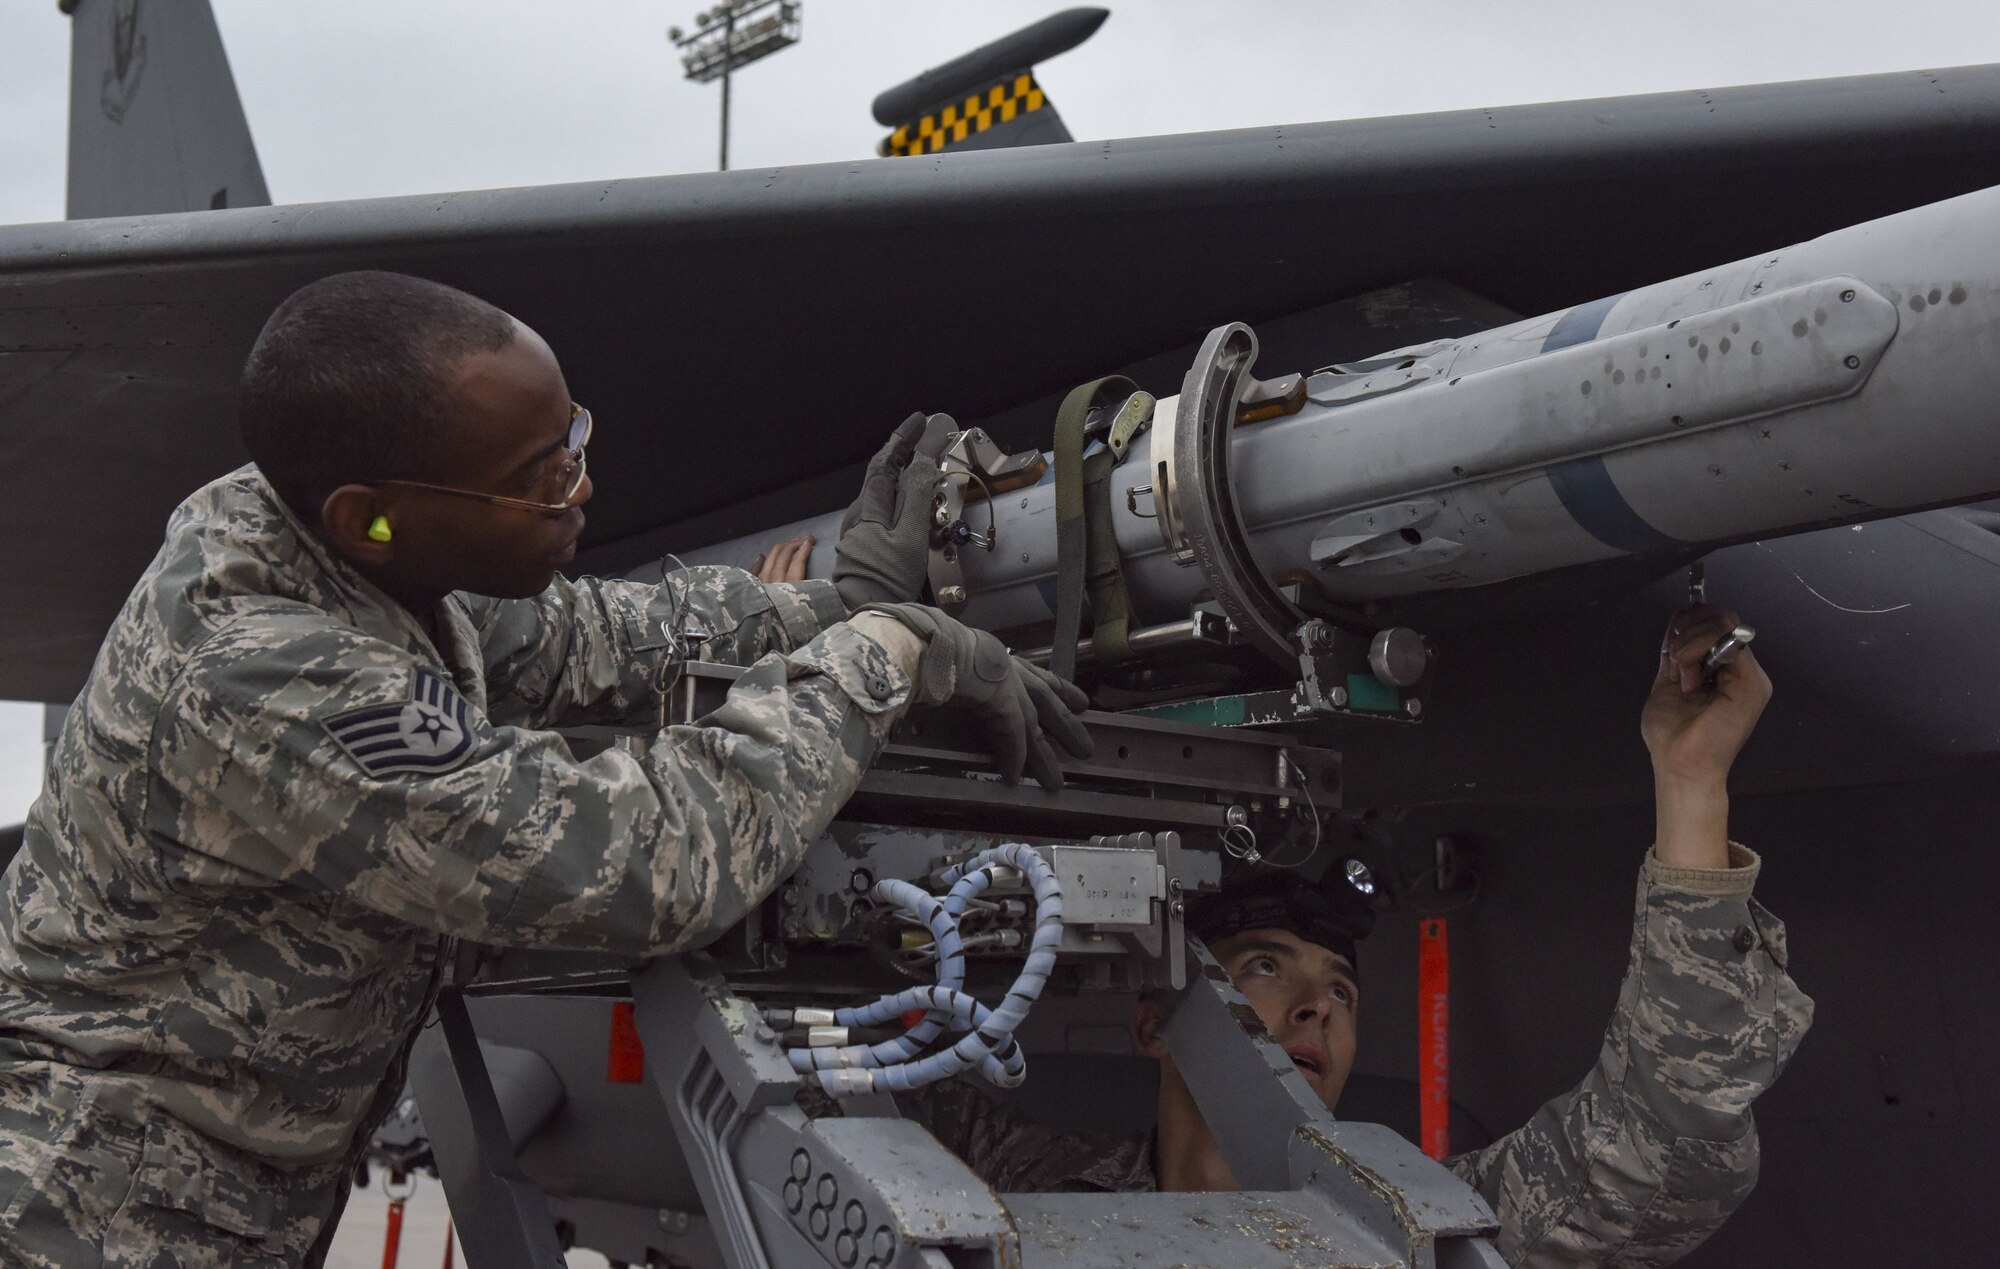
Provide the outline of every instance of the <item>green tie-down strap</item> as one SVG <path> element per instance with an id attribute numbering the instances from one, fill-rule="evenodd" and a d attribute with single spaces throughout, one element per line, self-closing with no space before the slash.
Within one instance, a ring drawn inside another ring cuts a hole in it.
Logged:
<path id="1" fill-rule="evenodd" d="M 1109 446 L 1084 457 L 1084 428 L 1090 408 L 1102 402 L 1122 400 L 1138 389 L 1124 376 L 1110 376 L 1079 385 L 1066 396 L 1056 416 L 1053 451 L 1056 492 L 1058 569 L 1057 598 L 1050 669 L 1062 678 L 1074 681 L 1084 593 L 1087 586 L 1093 613 L 1093 648 L 1098 664 L 1113 664 L 1129 657 L 1130 606 L 1111 516 L 1109 477 L 1118 457 Z"/>

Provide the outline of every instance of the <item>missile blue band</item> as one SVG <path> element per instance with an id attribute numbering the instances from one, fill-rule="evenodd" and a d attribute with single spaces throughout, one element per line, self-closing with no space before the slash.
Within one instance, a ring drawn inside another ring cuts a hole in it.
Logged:
<path id="1" fill-rule="evenodd" d="M 1548 478 L 1563 505 L 1581 527 L 1606 544 L 1628 553 L 1646 553 L 1684 545 L 1646 522 L 1620 493 L 1601 458 L 1576 459 L 1548 469 Z M 1541 354 L 1590 342 L 1596 338 L 1607 315 L 1626 293 L 1620 293 L 1571 308 L 1560 317 L 1545 338 Z"/>
<path id="2" fill-rule="evenodd" d="M 1580 526 L 1607 545 L 1629 553 L 1642 554 L 1688 545 L 1660 531 L 1641 517 L 1619 491 L 1601 458 L 1589 457 L 1564 463 L 1547 469 L 1547 477 L 1561 502 Z"/>
<path id="3" fill-rule="evenodd" d="M 1609 311 L 1627 293 L 1620 293 L 1571 308 L 1562 315 L 1551 330 L 1539 351 L 1545 353 L 1589 342 L 1595 339 Z"/>

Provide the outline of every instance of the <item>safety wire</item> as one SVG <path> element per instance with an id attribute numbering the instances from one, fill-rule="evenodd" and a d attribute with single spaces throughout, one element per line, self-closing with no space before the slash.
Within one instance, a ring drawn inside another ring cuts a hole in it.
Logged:
<path id="1" fill-rule="evenodd" d="M 1268 856 L 1263 861 L 1270 867 L 1289 870 L 1299 869 L 1312 862 L 1319 852 L 1324 831 L 1322 822 L 1310 789 L 1310 783 L 1298 769 L 1296 764 L 1289 764 L 1289 778 L 1296 781 L 1305 799 L 1313 830 L 1311 841 L 1304 855 L 1298 859 L 1282 862 Z"/>
<path id="2" fill-rule="evenodd" d="M 1224 850 L 1233 857 L 1253 865 L 1261 862 L 1263 857 L 1258 847 L 1256 832 L 1246 824 L 1230 824 L 1225 826 L 1219 837 Z"/>
<path id="3" fill-rule="evenodd" d="M 661 632 L 667 643 L 668 653 L 663 659 L 655 686 L 658 698 L 658 727 L 663 730 L 667 727 L 671 694 L 684 676 L 686 663 L 691 659 L 688 643 L 691 637 L 704 641 L 725 639 L 735 634 L 751 618 L 748 613 L 726 630 L 711 632 L 698 632 L 688 628 L 689 598 L 693 583 L 689 567 L 676 555 L 670 552 L 663 555 L 659 562 L 661 575 L 660 586 L 668 591 L 673 605 L 669 616 L 660 623 Z M 672 561 L 675 573 L 680 575 L 679 585 L 670 584 L 667 562 Z"/>
<path id="4" fill-rule="evenodd" d="M 673 606 L 668 618 L 661 623 L 661 632 L 667 641 L 668 654 L 662 661 L 657 684 L 659 707 L 658 725 L 663 730 L 667 725 L 670 696 L 685 672 L 686 653 L 684 639 L 684 618 L 689 581 L 686 577 L 686 567 L 676 554 L 667 553 L 660 559 L 661 586 L 667 589 L 673 600 Z M 677 588 L 668 583 L 667 563 L 670 559 L 674 562 L 676 572 L 682 575 L 682 584 Z"/>
<path id="5" fill-rule="evenodd" d="M 1302 868 L 1316 858 L 1321 845 L 1324 830 L 1309 783 L 1294 766 L 1288 778 L 1296 781 L 1305 799 L 1313 830 L 1311 841 L 1302 858 L 1282 862 L 1264 855 L 1259 848 L 1257 834 L 1246 824 L 1226 825 L 1219 835 L 1224 850 L 1233 857 L 1251 865 L 1262 864 L 1279 869 L 1294 870 Z"/>
<path id="6" fill-rule="evenodd" d="M 916 1010 L 924 1016 L 901 1036 L 873 1045 L 827 1045 L 787 1049 L 787 1059 L 800 1074 L 816 1074 L 822 1088 L 833 1097 L 924 1087 L 976 1066 L 984 1077 L 999 1087 L 1016 1087 L 1025 1077 L 1025 1058 L 1012 1036 L 1051 975 L 1064 930 L 1061 886 L 1051 866 L 1027 844 L 1008 843 L 985 850 L 941 876 L 949 892 L 941 899 L 906 881 L 878 881 L 871 892 L 875 899 L 918 917 L 931 932 L 938 969 L 936 983 L 887 995 L 868 1005 L 832 1011 L 837 1029 L 881 1026 Z M 965 947 L 984 935 L 961 936 L 958 920 L 1004 869 L 1012 869 L 1026 877 L 1034 896 L 1035 925 L 1025 962 L 999 1007 L 990 1009 L 964 992 Z M 951 1047 L 924 1056 L 924 1050 L 948 1028 L 963 1034 Z"/>
<path id="7" fill-rule="evenodd" d="M 997 542 L 997 499 L 988 485 L 977 473 L 968 467 L 964 473 L 979 486 L 985 496 L 985 500 L 988 508 L 988 529 L 983 539 L 978 534 L 970 534 L 968 539 L 971 544 L 987 551 L 993 551 Z"/>
<path id="8" fill-rule="evenodd" d="M 969 468 L 954 468 L 944 474 L 947 481 L 956 476 L 963 476 L 979 487 L 985 497 L 988 513 L 988 528 L 984 535 L 974 532 L 963 518 L 963 500 L 961 496 L 961 518 L 956 522 L 967 530 L 966 543 L 985 551 L 992 551 L 997 540 L 997 501 L 991 489 L 979 474 Z M 933 506 L 941 513 L 947 505 L 945 492 L 940 488 Z"/>

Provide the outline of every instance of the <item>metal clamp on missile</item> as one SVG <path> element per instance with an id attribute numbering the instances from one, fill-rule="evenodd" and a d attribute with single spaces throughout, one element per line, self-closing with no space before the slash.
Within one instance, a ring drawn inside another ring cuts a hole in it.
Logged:
<path id="1" fill-rule="evenodd" d="M 1435 653 L 1429 642 L 1407 627 L 1373 631 L 1356 614 L 1332 610 L 1310 613 L 1304 586 L 1296 604 L 1269 578 L 1253 556 L 1230 478 L 1229 457 L 1234 427 L 1298 411 L 1306 400 L 1304 380 L 1295 374 L 1264 382 L 1250 374 L 1259 350 L 1254 332 L 1245 324 L 1233 323 L 1214 329 L 1203 342 L 1174 406 L 1155 411 L 1150 490 L 1160 536 L 1178 564 L 1198 567 L 1234 631 L 1274 662 L 1300 674 L 1296 690 L 1186 703 L 1171 710 L 1172 717 L 1244 724 L 1287 721 L 1315 715 L 1348 714 L 1415 721 L 1422 713 L 1422 692 Z"/>
<path id="2" fill-rule="evenodd" d="M 932 592 L 939 607 L 956 615 L 969 600 L 958 552 L 967 547 L 991 552 L 997 540 L 997 516 L 992 499 L 997 494 L 1036 483 L 1047 471 L 1047 460 L 1035 449 L 1011 455 L 1002 452 L 982 428 L 959 429 L 949 414 L 930 415 L 921 449 L 937 453 L 942 479 L 934 499 L 932 547 L 928 571 Z M 967 505 L 975 501 L 986 502 L 986 530 L 977 532 L 965 519 Z"/>

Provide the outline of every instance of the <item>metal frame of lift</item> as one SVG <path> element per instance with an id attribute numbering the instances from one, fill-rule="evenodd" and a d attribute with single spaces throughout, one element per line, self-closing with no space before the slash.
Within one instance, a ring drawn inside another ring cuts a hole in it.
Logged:
<path id="1" fill-rule="evenodd" d="M 802 1085 L 758 1011 L 701 953 L 657 962 L 633 979 L 635 1014 L 655 1089 L 665 1102 L 724 1262 L 732 1269 L 988 1269 L 1097 1261 L 1079 1231 L 1114 1240 L 1116 1256 L 1235 1266 L 1402 1266 L 1449 1269 L 1499 1265 L 1492 1213 L 1472 1190 L 1385 1127 L 1334 1120 L 1198 940 L 1185 947 L 1193 971 L 1164 1032 L 1168 1047 L 1244 1190 L 1236 1193 L 995 1193 L 918 1124 L 898 1117 L 888 1098 L 845 1107 L 844 1115 L 811 1118 L 795 1101 Z M 425 1121 L 469 1264 L 496 1269 L 550 1269 L 563 1263 L 556 1225 L 542 1190 L 523 1176 L 462 998 L 451 992 L 439 1001 L 439 1024 L 422 1041 L 435 1052 L 414 1068 Z"/>
<path id="2" fill-rule="evenodd" d="M 1310 783 L 1330 805 L 1339 793 L 1338 755 L 1265 734 L 1095 713 L 1086 716 L 1099 756 L 1067 767 L 1071 785 L 1056 795 L 965 777 L 980 755 L 944 715 L 914 721 L 900 732 L 851 805 L 865 818 L 925 822 L 961 820 L 1146 828 L 1142 834 L 1091 839 L 1092 849 L 1123 849 L 1159 863 L 1150 928 L 1122 927 L 1133 936 L 1115 954 L 1145 962 L 1146 984 L 1173 1003 L 1165 1040 L 1245 1191 L 1235 1194 L 996 1194 L 884 1097 L 846 1103 L 842 1115 L 812 1119 L 795 1103 L 802 1084 L 757 1008 L 723 973 L 720 957 L 765 970 L 784 965 L 770 920 L 755 917 L 708 952 L 659 961 L 630 978 L 637 1028 L 724 1262 L 732 1269 L 978 1269 L 1075 1262 L 1077 1229 L 1114 1230 L 1122 1248 L 1235 1265 L 1461 1266 L 1499 1264 L 1486 1240 L 1493 1216 L 1471 1190 L 1384 1127 L 1333 1120 L 1198 940 L 1181 941 L 1182 877 L 1213 876 L 1214 851 L 1179 850 L 1180 830 L 1219 836 L 1252 801 L 1269 809 Z M 470 1264 L 513 1269 L 559 1265 L 561 1250 L 545 1195 L 515 1164 L 515 1145 L 461 993 L 447 990 L 412 1062 L 412 1082 Z M 605 984 L 623 972 L 517 956 L 488 967 L 478 992 Z M 740 671 L 696 665 L 682 687 L 676 716 L 700 717 Z M 909 834 L 929 864 L 962 835 L 948 829 Z"/>
<path id="3" fill-rule="evenodd" d="M 948 715 L 907 720 L 843 812 L 843 819 L 922 825 L 897 860 L 935 869 L 937 845 L 962 835 L 967 854 L 995 825 L 1072 840 L 1084 825 L 1121 836 L 1091 838 L 1090 850 L 1123 850 L 1155 888 L 1128 896 L 1151 906 L 1116 916 L 1126 937 L 1105 950 L 1143 963 L 1139 979 L 1172 1006 L 1164 1041 L 1243 1189 L 1234 1193 L 995 1193 L 884 1095 L 847 1100 L 839 1116 L 812 1117 L 797 1104 L 802 1085 L 775 1032 L 724 971 L 724 959 L 765 971 L 786 966 L 786 941 L 806 932 L 766 908 L 712 949 L 644 966 L 631 980 L 635 1023 L 722 1259 L 729 1269 L 994 1269 L 1096 1260 L 1084 1231 L 1115 1241 L 1114 1256 L 1233 1266 L 1410 1266 L 1417 1269 L 1499 1266 L 1493 1213 L 1475 1192 L 1384 1126 L 1334 1120 L 1200 941 L 1181 930 L 1183 881 L 1181 831 L 1216 840 L 1301 791 L 1334 806 L 1340 787 L 1339 755 L 1270 734 L 1130 715 L 1089 714 L 1096 756 L 1064 767 L 1072 784 L 1057 794 L 976 778 L 984 756 Z M 1249 554 L 1227 476 L 1228 437 L 1248 396 L 1273 389 L 1251 377 L 1257 340 L 1239 323 L 1212 331 L 1188 374 L 1177 411 L 1160 421 L 1152 486 L 1164 537 L 1184 562 L 1200 566 L 1235 632 L 1301 677 L 1279 712 L 1296 718 L 1349 712 L 1341 683 L 1371 673 L 1391 691 L 1392 715 L 1414 720 L 1430 658 L 1421 645 L 1404 673 L 1390 674 L 1365 628 L 1303 612 L 1264 578 Z M 562 1263 L 545 1196 L 523 1176 L 462 998 L 448 991 L 413 1065 L 413 1082 L 470 1262 L 505 1269 Z M 678 720 L 706 715 L 740 670 L 693 664 L 673 690 Z M 576 969 L 489 972 L 492 988 L 559 987 Z"/>

